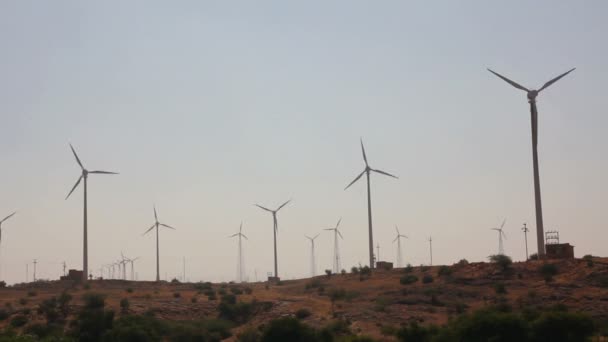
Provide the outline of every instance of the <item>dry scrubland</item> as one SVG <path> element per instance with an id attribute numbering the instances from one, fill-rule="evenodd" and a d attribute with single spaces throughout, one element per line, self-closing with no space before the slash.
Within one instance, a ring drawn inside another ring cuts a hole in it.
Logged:
<path id="1" fill-rule="evenodd" d="M 163 283 L 110 280 L 91 281 L 86 285 L 63 282 L 43 282 L 32 284 L 22 284 L 0 289 L 0 306 L 10 313 L 0 324 L 3 328 L 9 325 L 12 315 L 25 315 L 29 324 L 37 321 L 44 323 L 46 317 L 36 310 L 42 302 L 65 291 L 73 297 L 68 307 L 68 323 L 82 307 L 84 293 L 99 293 L 106 296 L 106 307 L 114 309 L 117 315 L 153 313 L 158 319 L 178 321 L 217 317 L 222 292 L 236 294 L 237 302 L 258 302 L 256 308 L 251 314 L 239 321 L 232 330 L 232 339 L 249 326 L 259 326 L 277 318 L 297 315 L 308 325 L 319 328 L 338 318 L 349 321 L 352 332 L 378 339 L 393 340 L 386 332 L 413 321 L 422 325 L 447 323 L 451 318 L 491 305 L 509 305 L 516 311 L 529 307 L 545 307 L 558 306 L 567 307 L 569 311 L 586 313 L 598 322 L 608 323 L 608 258 L 594 258 L 591 265 L 589 261 L 580 259 L 572 260 L 532 261 L 525 263 L 514 263 L 505 272 L 497 264 L 487 263 L 456 264 L 451 266 L 418 267 L 375 271 L 370 275 L 349 273 L 282 282 L 278 284 L 255 283 L 245 284 Z M 552 276 L 539 272 L 544 263 L 556 265 L 556 274 Z M 126 298 L 129 303 L 129 309 L 121 308 L 120 301 Z"/>

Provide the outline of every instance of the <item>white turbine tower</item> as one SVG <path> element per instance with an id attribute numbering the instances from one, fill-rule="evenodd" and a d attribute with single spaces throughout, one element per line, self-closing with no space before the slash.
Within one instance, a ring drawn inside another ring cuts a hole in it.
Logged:
<path id="1" fill-rule="evenodd" d="M 506 222 L 506 219 L 504 219 L 500 227 L 501 228 L 491 228 L 491 230 L 494 230 L 498 232 L 499 242 L 499 246 L 498 253 L 499 255 L 503 255 L 504 253 L 503 240 L 503 236 L 505 240 L 506 238 L 506 236 L 504 232 L 503 231 L 504 226 Z"/>
<path id="2" fill-rule="evenodd" d="M 395 230 L 396 228 L 397 235 L 393 242 L 397 242 L 397 267 L 403 267 L 402 259 L 402 255 L 401 238 L 408 238 L 407 236 L 400 234 L 400 233 L 397 226 L 395 224 Z"/>
<path id="3" fill-rule="evenodd" d="M 16 212 L 13 212 L 13 213 L 9 215 L 0 221 L 0 242 L 1 244 L 2 232 L 2 223 L 3 223 L 13 216 L 14 214 L 15 216 Z M 1 272 L 1 267 L 0 270 Z"/>
<path id="4" fill-rule="evenodd" d="M 318 233 L 317 235 L 313 237 L 305 236 L 306 238 L 310 240 L 311 244 L 311 277 L 315 277 L 316 275 L 316 267 L 315 248 L 315 240 L 319 235 Z"/>
<path id="5" fill-rule="evenodd" d="M 328 228 L 323 230 L 325 230 L 334 232 L 334 246 L 333 267 L 333 272 L 337 274 L 338 273 L 340 272 L 341 268 L 341 264 L 339 250 L 339 241 L 338 236 L 343 239 L 343 237 L 338 228 L 341 221 L 341 217 L 334 228 Z"/>
<path id="6" fill-rule="evenodd" d="M 242 227 L 243 225 L 241 221 L 239 232 L 229 236 L 229 238 L 238 237 L 238 255 L 237 272 L 237 276 L 238 282 L 243 282 L 245 279 L 245 272 L 244 257 L 242 249 L 242 240 L 243 236 L 247 241 L 248 239 L 242 232 Z"/>

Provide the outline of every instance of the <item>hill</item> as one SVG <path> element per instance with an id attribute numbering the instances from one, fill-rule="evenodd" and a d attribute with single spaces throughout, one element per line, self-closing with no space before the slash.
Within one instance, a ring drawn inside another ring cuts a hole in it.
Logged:
<path id="1" fill-rule="evenodd" d="M 539 309 L 554 308 L 587 314 L 602 327 L 608 326 L 608 258 L 589 259 L 534 261 L 513 264 L 505 270 L 495 263 L 461 263 L 450 266 L 412 267 L 390 270 L 377 270 L 369 274 L 359 272 L 280 282 L 276 284 L 260 283 L 238 284 L 132 282 L 116 280 L 94 280 L 85 285 L 57 281 L 22 284 L 0 289 L 0 304 L 3 308 L 1 328 L 11 327 L 14 315 L 25 316 L 25 327 L 36 322 L 45 323 L 48 318 L 39 308 L 63 293 L 69 294 L 72 299 L 65 309 L 65 323 L 74 320 L 85 305 L 84 296 L 88 293 L 102 294 L 105 298 L 105 307 L 116 312 L 116 317 L 131 315 L 152 315 L 161 320 L 181 322 L 215 318 L 219 317 L 233 322 L 230 340 L 249 327 L 260 327 L 277 318 L 297 316 L 308 325 L 320 329 L 337 319 L 348 323 L 351 332 L 383 340 L 394 340 L 392 334 L 400 327 L 416 321 L 420 325 L 442 325 L 457 316 L 491 306 L 502 306 L 516 312 L 534 308 Z"/>

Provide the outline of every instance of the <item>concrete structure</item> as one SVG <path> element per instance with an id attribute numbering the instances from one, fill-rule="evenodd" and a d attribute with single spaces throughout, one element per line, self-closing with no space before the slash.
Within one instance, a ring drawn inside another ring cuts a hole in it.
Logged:
<path id="1" fill-rule="evenodd" d="M 80 281 L 82 281 L 83 277 L 83 271 L 79 270 L 71 269 L 67 272 L 69 273 L 65 276 L 61 276 L 60 279 L 61 280 Z"/>
<path id="2" fill-rule="evenodd" d="M 378 261 L 377 263 L 376 261 L 376 267 L 377 269 L 386 270 L 392 270 L 393 268 L 393 263 L 391 262 L 382 261 Z"/>
<path id="3" fill-rule="evenodd" d="M 574 259 L 574 247 L 568 243 L 559 243 L 557 244 L 548 244 L 545 246 L 546 252 L 546 257 L 550 259 Z"/>

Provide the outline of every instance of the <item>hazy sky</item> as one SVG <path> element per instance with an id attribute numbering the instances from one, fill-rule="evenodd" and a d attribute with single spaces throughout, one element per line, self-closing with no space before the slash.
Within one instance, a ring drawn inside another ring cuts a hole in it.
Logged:
<path id="1" fill-rule="evenodd" d="M 507 217 L 505 249 L 516 261 L 524 258 L 523 222 L 535 230 L 529 112 L 525 95 L 487 72 L 489 66 L 532 88 L 575 66 L 577 70 L 539 95 L 539 145 L 545 228 L 559 230 L 562 241 L 575 245 L 575 254 L 607 255 L 608 228 L 605 219 L 608 165 L 606 156 L 608 116 L 606 110 L 608 3 L 600 0 L 579 2 L 397 1 L 105 1 L 0 1 L 0 217 L 18 209 L 18 214 L 3 226 L 1 253 L 2 277 L 10 283 L 25 281 L 25 264 L 38 258 L 38 278 L 58 278 L 63 260 L 72 268 L 82 268 L 82 187 L 64 201 L 80 172 L 67 143 L 73 143 L 86 167 L 121 172 L 118 176 L 92 175 L 89 179 L 89 266 L 97 276 L 100 265 L 117 260 L 121 253 L 142 258 L 135 264 L 139 279 L 154 279 L 154 234 L 141 235 L 153 222 L 152 205 L 156 204 L 162 221 L 178 229 L 161 231 L 161 278 L 180 275 L 184 256 L 189 280 L 229 281 L 236 277 L 237 241 L 226 238 L 244 221 L 246 266 L 250 279 L 262 279 L 272 268 L 272 216 L 253 206 L 254 202 L 274 208 L 291 197 L 294 201 L 279 213 L 279 275 L 285 278 L 309 276 L 309 243 L 303 236 L 315 234 L 342 218 L 342 264 L 344 268 L 367 262 L 367 213 L 364 181 L 343 192 L 344 187 L 364 168 L 358 140 L 363 136 L 371 166 L 399 175 L 399 180 L 372 175 L 375 239 L 380 245 L 380 259 L 395 261 L 394 224 L 410 239 L 404 241 L 404 260 L 416 265 L 429 262 L 427 236 L 434 236 L 434 263 L 450 264 L 462 258 L 478 262 L 497 252 L 497 234 L 489 230 Z M 317 242 L 318 274 L 332 266 L 332 233 L 323 231 Z M 529 234 L 529 248 L 535 252 L 535 234 Z"/>

